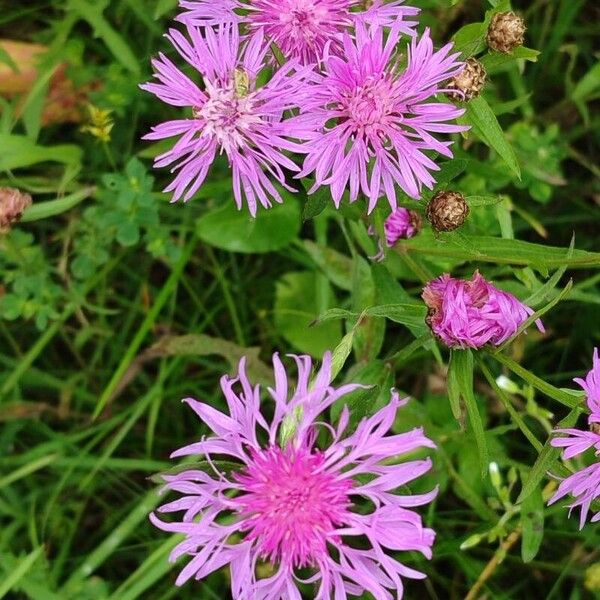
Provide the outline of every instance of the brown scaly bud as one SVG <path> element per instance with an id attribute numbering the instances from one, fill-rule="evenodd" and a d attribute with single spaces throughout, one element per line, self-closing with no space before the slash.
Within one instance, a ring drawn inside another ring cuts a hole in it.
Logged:
<path id="1" fill-rule="evenodd" d="M 457 192 L 449 191 L 440 191 L 430 200 L 427 206 L 426 213 L 427 218 L 436 232 L 449 232 L 455 230 L 463 224 L 469 213 L 469 207 L 463 195 Z"/>
<path id="2" fill-rule="evenodd" d="M 522 18 L 511 11 L 512 12 L 501 12 L 494 15 L 488 29 L 487 38 L 488 47 L 493 50 L 504 53 L 510 53 L 517 47 L 523 45 L 524 41 L 524 34 L 526 30 L 525 24 Z"/>
<path id="3" fill-rule="evenodd" d="M 596 422 L 590 424 L 590 428 L 591 432 L 595 433 L 600 435 L 600 423 L 596 423 Z"/>
<path id="4" fill-rule="evenodd" d="M 0 187 L 0 233 L 5 233 L 9 231 L 12 224 L 18 221 L 21 217 L 26 208 L 32 204 L 32 199 L 29 194 L 21 192 L 15 188 L 5 187 Z"/>
<path id="5" fill-rule="evenodd" d="M 468 101 L 480 94 L 485 84 L 486 78 L 486 71 L 482 63 L 474 58 L 468 58 L 462 71 L 450 81 L 446 87 L 450 90 L 456 90 L 446 92 L 447 96 L 453 100 L 461 100 Z"/>

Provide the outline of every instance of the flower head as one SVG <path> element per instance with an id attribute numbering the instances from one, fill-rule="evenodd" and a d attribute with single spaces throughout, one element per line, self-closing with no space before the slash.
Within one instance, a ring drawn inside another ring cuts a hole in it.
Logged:
<path id="1" fill-rule="evenodd" d="M 476 271 L 470 281 L 453 278 L 447 273 L 427 284 L 422 296 L 429 309 L 427 320 L 434 334 L 448 346 L 454 348 L 479 348 L 488 343 L 498 346 L 514 335 L 522 324 L 534 311 L 511 294 L 498 289 L 487 281 Z M 536 323 L 539 330 L 543 331 L 542 323 L 538 319 Z"/>
<path id="2" fill-rule="evenodd" d="M 315 600 L 343 598 L 368 592 L 377 598 L 391 598 L 390 589 L 402 597 L 402 577 L 421 578 L 425 576 L 386 554 L 385 550 L 414 550 L 430 558 L 435 532 L 425 527 L 413 507 L 431 502 L 438 490 L 420 495 L 401 495 L 393 492 L 431 469 L 429 458 L 399 462 L 397 458 L 418 449 L 436 447 L 419 428 L 402 434 L 390 434 L 399 407 L 403 404 L 394 392 L 389 405 L 359 423 L 354 433 L 346 433 L 350 413 L 345 406 L 335 428 L 318 420 L 319 415 L 340 398 L 361 386 L 352 384 L 335 388 L 331 386 L 331 354 L 324 356 L 322 367 L 310 383 L 312 362 L 308 356 L 295 357 L 298 370 L 297 383 L 291 394 L 287 373 L 277 354 L 274 358 L 275 387 L 267 391 L 275 403 L 270 424 L 261 411 L 259 386 L 250 385 L 242 359 L 237 378 L 222 377 L 221 385 L 229 410 L 229 416 L 193 399 L 185 400 L 214 434 L 174 452 L 172 456 L 201 455 L 207 468 L 191 469 L 175 475 L 165 475 L 166 488 L 183 494 L 180 498 L 159 508 L 158 513 L 184 512 L 181 522 L 164 522 L 153 513 L 150 520 L 162 530 L 183 533 L 186 537 L 173 551 L 171 559 L 187 554 L 192 557 L 177 579 L 178 586 L 194 576 L 197 580 L 226 564 L 230 564 L 232 592 L 234 600 L 279 600 L 300 598 L 298 569 L 309 569 L 312 574 L 305 582 L 316 584 Z M 255 574 L 259 561 L 272 563 L 272 575 L 261 580 Z M 329 444 L 317 444 L 318 432 L 330 437 Z M 356 510 L 362 498 L 369 501 L 367 509 Z M 227 458 L 228 470 L 220 466 L 217 456 Z"/>
<path id="3" fill-rule="evenodd" d="M 574 509 L 580 509 L 580 520 L 579 525 L 581 530 L 585 524 L 592 502 L 600 498 L 600 460 L 597 460 L 595 463 L 577 472 L 562 480 L 556 492 L 550 499 L 548 504 L 552 504 L 568 495 L 573 496 L 574 500 L 569 506 L 570 512 Z M 590 522 L 595 522 L 600 521 L 600 512 L 596 512 Z M 599 438 L 596 447 L 597 448 L 596 457 L 600 456 L 600 436 L 596 436 Z M 556 445 L 554 442 L 565 438 L 556 438 L 551 445 Z"/>
<path id="4" fill-rule="evenodd" d="M 464 110 L 451 104 L 434 102 L 434 96 L 442 90 L 440 83 L 460 72 L 463 64 L 457 61 L 458 53 L 451 54 L 451 43 L 435 52 L 428 29 L 420 39 L 413 38 L 408 48 L 407 68 L 400 69 L 395 54 L 400 32 L 396 26 L 392 27 L 386 41 L 381 28 L 367 28 L 359 25 L 356 29 L 356 40 L 344 35 L 344 57 L 332 55 L 325 58 L 323 74 L 317 76 L 299 120 L 305 123 L 308 131 L 304 149 L 306 157 L 300 177 L 314 173 L 315 183 L 311 192 L 323 185 L 329 185 L 335 205 L 339 206 L 344 190 L 349 186 L 350 202 L 355 202 L 360 191 L 369 198 L 368 211 L 372 211 L 384 192 L 392 208 L 396 208 L 396 183 L 410 196 L 418 199 L 423 186 L 431 188 L 436 181 L 430 172 L 440 169 L 424 152 L 430 150 L 452 158 L 451 142 L 437 140 L 431 133 L 449 133 L 463 131 L 465 127 L 447 123 L 463 114 Z"/>
<path id="5" fill-rule="evenodd" d="M 413 237 L 420 231 L 422 224 L 422 220 L 420 214 L 415 211 L 409 210 L 400 206 L 390 214 L 385 221 L 384 226 L 387 247 L 392 247 L 401 239 L 409 239 Z"/>
<path id="6" fill-rule="evenodd" d="M 245 196 L 251 215 L 255 215 L 258 203 L 268 208 L 273 201 L 282 202 L 281 196 L 271 179 L 287 188 L 283 168 L 295 172 L 300 169 L 282 151 L 299 149 L 289 138 L 298 136 L 290 122 L 283 119 L 284 112 L 298 106 L 307 69 L 300 69 L 292 60 L 276 72 L 263 87 L 257 87 L 257 76 L 263 67 L 265 51 L 259 35 L 241 48 L 237 26 L 223 25 L 216 30 L 207 29 L 203 37 L 197 29 L 189 28 L 190 41 L 173 28 L 167 36 L 178 52 L 202 76 L 204 87 L 199 87 L 162 53 L 153 63 L 158 81 L 141 86 L 166 103 L 191 109 L 192 118 L 169 121 L 156 126 L 145 138 L 152 140 L 181 136 L 170 150 L 156 158 L 155 167 L 174 165 L 172 169 L 177 175 L 165 191 L 173 193 L 173 202 L 182 197 L 187 202 L 203 183 L 217 153 L 225 153 L 232 170 L 234 196 L 239 209 Z"/>
<path id="7" fill-rule="evenodd" d="M 594 348 L 593 366 L 584 379 L 578 378 L 574 379 L 583 389 L 586 393 L 586 401 L 591 413 L 589 420 L 590 423 L 600 423 L 600 360 L 598 348 Z"/>
<path id="8" fill-rule="evenodd" d="M 576 501 L 569 505 L 570 510 L 580 507 L 580 529 L 584 525 L 592 502 L 600 497 L 600 432 L 597 425 L 600 421 L 600 359 L 596 347 L 593 358 L 593 367 L 587 374 L 585 379 L 578 378 L 574 379 L 586 391 L 586 402 L 591 413 L 588 419 L 591 431 L 586 431 L 575 429 L 558 429 L 554 431 L 565 436 L 555 437 L 550 441 L 552 446 L 564 449 L 562 455 L 563 459 L 568 460 L 593 448 L 595 452 L 596 462 L 590 466 L 577 472 L 562 480 L 557 491 L 548 502 L 552 504 L 570 493 Z M 600 511 L 592 517 L 591 522 L 600 521 Z"/>
<path id="9" fill-rule="evenodd" d="M 413 34 L 417 23 L 409 19 L 419 13 L 418 9 L 403 5 L 404 0 L 395 0 L 386 4 L 381 0 L 375 0 L 368 9 L 361 8 L 365 0 L 281 0 L 277 2 L 266 0 L 182 0 L 179 5 L 185 10 L 178 20 L 193 26 L 209 27 L 229 22 L 233 22 L 243 25 L 251 35 L 264 32 L 268 44 L 274 43 L 286 59 L 296 59 L 305 64 L 317 63 L 322 59 L 326 47 L 335 54 L 342 51 L 342 35 L 357 21 L 387 26 L 397 21 L 404 33 Z"/>

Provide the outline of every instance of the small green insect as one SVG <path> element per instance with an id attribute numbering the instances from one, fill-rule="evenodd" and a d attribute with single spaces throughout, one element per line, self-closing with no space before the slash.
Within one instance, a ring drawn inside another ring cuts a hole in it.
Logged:
<path id="1" fill-rule="evenodd" d="M 249 85 L 250 83 L 248 74 L 244 70 L 236 68 L 234 74 L 234 79 L 236 94 L 240 97 L 244 97 L 248 95 L 249 91 Z"/>

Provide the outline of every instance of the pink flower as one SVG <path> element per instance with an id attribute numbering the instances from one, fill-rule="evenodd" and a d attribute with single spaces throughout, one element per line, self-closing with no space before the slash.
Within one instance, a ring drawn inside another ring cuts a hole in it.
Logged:
<path id="1" fill-rule="evenodd" d="M 569 505 L 570 512 L 575 508 L 580 508 L 580 530 L 585 523 L 592 502 L 600 497 L 600 427 L 596 424 L 600 423 L 600 361 L 597 347 L 594 351 L 592 370 L 587 373 L 585 380 L 577 377 L 574 381 L 580 384 L 586 393 L 586 401 L 591 413 L 588 420 L 592 431 L 584 431 L 577 429 L 558 429 L 554 432 L 563 434 L 567 437 L 556 437 L 551 440 L 551 445 L 560 448 L 564 448 L 562 458 L 568 460 L 593 448 L 595 452 L 596 462 L 590 466 L 577 472 L 562 480 L 557 491 L 549 501 L 550 505 L 569 494 L 577 500 Z M 600 520 L 600 511 L 591 518 L 592 523 Z"/>
<path id="2" fill-rule="evenodd" d="M 471 281 L 456 279 L 446 274 L 426 284 L 422 296 L 429 309 L 427 321 L 435 335 L 451 348 L 479 348 L 488 343 L 498 346 L 515 334 L 521 325 L 534 311 L 511 294 L 500 290 L 488 282 L 476 270 Z M 545 331 L 540 320 L 535 322 L 540 331 Z"/>
<path id="3" fill-rule="evenodd" d="M 388 26 L 395 22 L 403 33 L 413 35 L 417 22 L 405 19 L 419 14 L 419 9 L 403 5 L 404 0 L 395 0 L 387 4 L 380 0 L 375 0 L 369 8 L 364 10 L 364 0 L 281 0 L 277 2 L 270 0 L 182 0 L 179 5 L 186 10 L 177 19 L 189 25 L 199 27 L 212 27 L 224 23 L 236 23 L 245 26 L 250 36 L 264 32 L 268 44 L 274 43 L 286 59 L 296 59 L 305 65 L 318 62 L 323 58 L 325 47 L 329 46 L 330 52 L 338 54 L 342 49 L 342 34 L 358 21 L 373 25 Z"/>
<path id="4" fill-rule="evenodd" d="M 188 201 L 202 185 L 217 154 L 225 152 L 232 170 L 234 198 L 239 209 L 245 196 L 251 214 L 255 216 L 258 203 L 267 208 L 275 201 L 279 203 L 283 200 L 272 179 L 287 188 L 283 168 L 295 172 L 300 169 L 284 154 L 283 150 L 296 151 L 299 147 L 288 139 L 299 135 L 290 122 L 283 119 L 284 112 L 298 106 L 307 69 L 301 69 L 292 61 L 276 71 L 268 82 L 261 87 L 257 87 L 257 76 L 263 67 L 265 51 L 260 35 L 241 48 L 237 27 L 227 25 L 216 30 L 206 29 L 204 38 L 194 27 L 188 30 L 191 42 L 173 28 L 167 36 L 177 51 L 203 78 L 203 88 L 197 85 L 162 54 L 152 63 L 159 83 L 147 83 L 141 87 L 154 94 L 167 104 L 191 108 L 192 118 L 169 121 L 156 126 L 145 138 L 153 140 L 181 136 L 170 150 L 156 158 L 155 167 L 173 166 L 171 171 L 178 173 L 164 192 L 173 192 L 173 202 L 182 197 Z"/>
<path id="5" fill-rule="evenodd" d="M 410 239 L 418 233 L 421 225 L 420 214 L 402 207 L 398 207 L 385 219 L 384 228 L 387 246 L 392 247 L 401 239 Z"/>
<path id="6" fill-rule="evenodd" d="M 435 531 L 424 527 L 420 516 L 411 508 L 431 502 L 438 490 L 419 495 L 396 494 L 396 490 L 430 470 L 430 458 L 399 461 L 400 457 L 421 448 L 436 447 L 420 428 L 399 434 L 390 434 L 399 407 L 403 405 L 395 392 L 389 404 L 371 417 L 363 419 L 353 433 L 347 433 L 350 412 L 345 406 L 335 427 L 318 420 L 320 414 L 348 393 L 362 386 L 355 384 L 331 387 L 331 354 L 325 354 L 321 370 L 311 378 L 312 363 L 308 356 L 294 357 L 298 370 L 298 382 L 293 386 L 277 354 L 273 358 L 275 386 L 267 390 L 274 404 L 270 424 L 262 413 L 259 386 L 252 387 L 246 375 L 244 358 L 236 378 L 222 377 L 221 385 L 229 410 L 228 415 L 193 399 L 184 400 L 212 431 L 212 435 L 174 452 L 172 457 L 199 455 L 205 467 L 165 476 L 166 488 L 181 493 L 178 499 L 159 508 L 158 513 L 183 512 L 182 521 L 166 522 L 151 514 L 152 523 L 163 530 L 186 535 L 171 554 L 172 561 L 185 554 L 192 557 L 175 582 L 180 585 L 193 577 L 199 580 L 224 565 L 230 565 L 232 597 L 236 600 L 300 600 L 297 582 L 315 583 L 315 600 L 357 596 L 367 592 L 376 598 L 389 599 L 391 589 L 401 598 L 403 588 L 402 577 L 421 578 L 425 575 L 404 565 L 385 551 L 417 551 L 430 558 Z M 267 560 L 272 566 L 272 575 L 259 580 L 256 574 L 257 563 Z M 297 569 L 309 569 L 308 579 L 301 580 Z M 227 470 L 215 457 L 225 457 Z M 327 435 L 329 443 L 318 444 Z"/>
<path id="7" fill-rule="evenodd" d="M 346 34 L 343 39 L 344 49 L 343 56 L 329 55 L 324 58 L 323 72 L 311 86 L 301 115 L 296 119 L 306 126 L 304 151 L 307 155 L 301 173 L 296 177 L 304 177 L 314 173 L 315 183 L 310 192 L 329 184 L 335 205 L 339 206 L 345 189 L 349 186 L 350 202 L 356 201 L 360 191 L 369 198 L 368 211 L 372 211 L 380 197 L 385 194 L 392 208 L 396 208 L 396 183 L 411 197 L 419 198 L 423 185 L 431 189 L 436 181 L 430 172 L 440 169 L 424 151 L 433 151 L 452 158 L 451 142 L 437 140 L 431 133 L 450 133 L 462 131 L 467 127 L 447 123 L 463 114 L 464 110 L 451 104 L 435 102 L 435 95 L 443 90 L 439 84 L 461 71 L 463 64 L 457 60 L 459 53 L 450 54 L 453 45 L 449 44 L 434 52 L 428 29 L 419 40 L 413 38 L 408 49 L 408 64 L 404 70 L 399 69 L 396 53 L 400 32 L 397 26 L 393 26 L 385 42 L 382 28 L 368 29 L 359 24 L 356 28 L 356 41 Z"/>
<path id="8" fill-rule="evenodd" d="M 586 393 L 586 400 L 591 414 L 589 418 L 589 423 L 600 423 L 600 358 L 598 352 L 598 348 L 594 348 L 593 366 L 584 379 L 578 378 L 574 379 L 583 389 Z"/>
<path id="9" fill-rule="evenodd" d="M 580 519 L 579 524 L 580 530 L 584 526 L 592 503 L 600 497 L 600 460 L 595 463 L 562 480 L 557 491 L 551 498 L 548 503 L 550 505 L 556 502 L 565 496 L 570 495 L 574 497 L 574 502 L 569 505 L 569 515 L 573 509 L 580 509 Z M 600 512 L 596 512 L 590 522 L 595 522 L 600 521 Z M 597 451 L 596 456 L 600 455 Z"/>

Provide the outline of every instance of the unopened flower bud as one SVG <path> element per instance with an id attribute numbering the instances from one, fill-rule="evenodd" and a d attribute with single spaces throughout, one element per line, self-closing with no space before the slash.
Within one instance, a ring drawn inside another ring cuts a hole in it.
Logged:
<path id="1" fill-rule="evenodd" d="M 446 87 L 450 90 L 456 90 L 446 92 L 448 97 L 454 100 L 461 100 L 468 101 L 480 94 L 485 84 L 486 78 L 486 71 L 481 62 L 474 58 L 469 58 L 466 62 L 463 70 L 450 81 Z"/>
<path id="2" fill-rule="evenodd" d="M 436 232 L 449 232 L 455 230 L 463 224 L 469 213 L 469 207 L 463 195 L 457 192 L 447 191 L 443 191 L 437 193 L 429 202 L 427 206 L 426 213 L 427 218 Z"/>
<path id="3" fill-rule="evenodd" d="M 526 30 L 525 24 L 522 18 L 511 11 L 512 12 L 501 12 L 494 15 L 488 29 L 487 38 L 488 46 L 493 50 L 504 53 L 510 53 L 517 47 L 523 45 L 524 41 L 524 34 Z"/>
<path id="4" fill-rule="evenodd" d="M 600 423 L 594 422 L 590 424 L 590 428 L 591 432 L 595 433 L 599 435 L 600 435 Z"/>
<path id="5" fill-rule="evenodd" d="M 17 189 L 8 187 L 0 187 L 0 233 L 4 233 L 8 232 L 12 224 L 18 221 L 27 207 L 31 205 L 32 199 L 30 195 L 22 192 Z"/>

